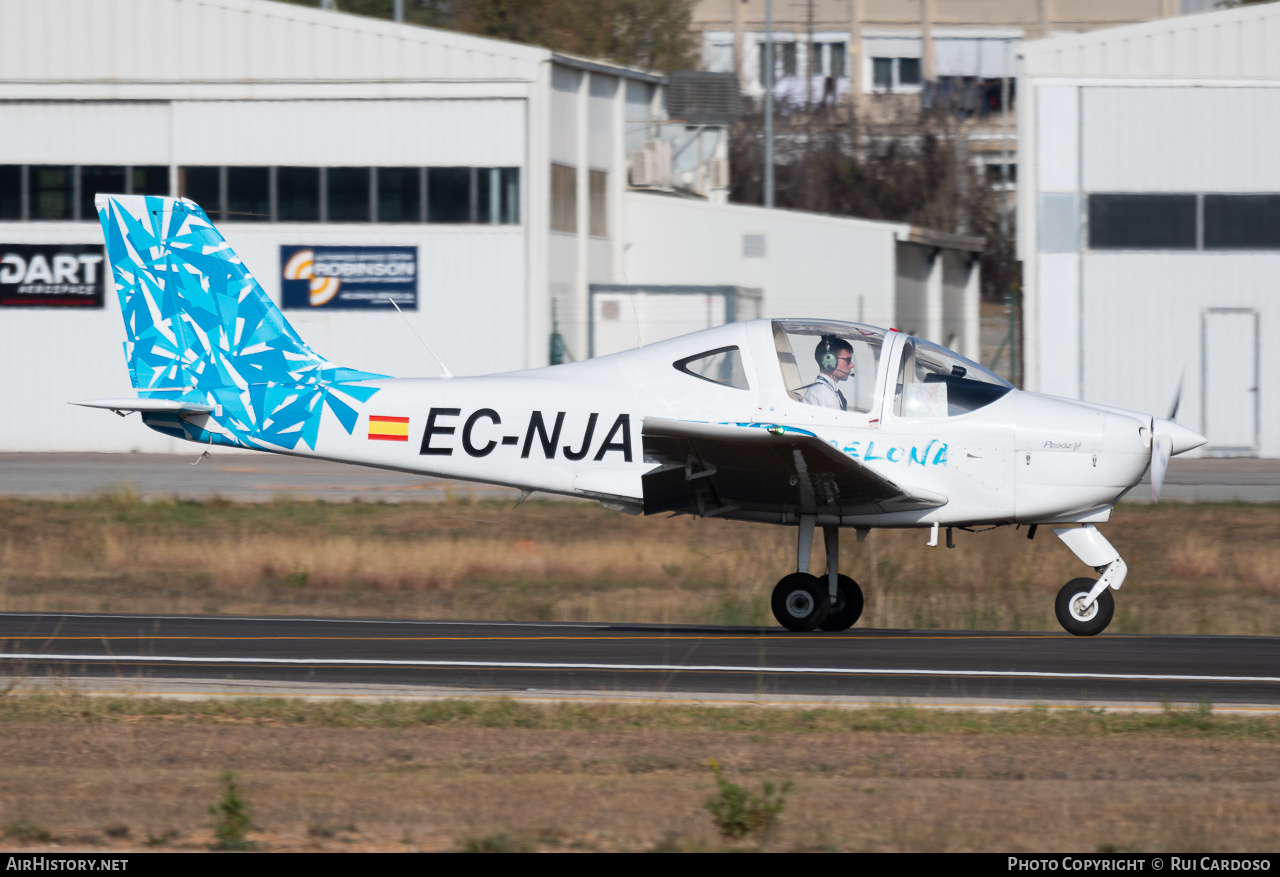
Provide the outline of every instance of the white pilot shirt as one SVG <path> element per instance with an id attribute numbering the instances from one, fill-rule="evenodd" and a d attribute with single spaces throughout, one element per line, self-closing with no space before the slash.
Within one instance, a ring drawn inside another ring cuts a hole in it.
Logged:
<path id="1" fill-rule="evenodd" d="M 841 410 L 847 410 L 847 404 L 843 395 L 836 386 L 833 379 L 827 375 L 819 373 L 817 380 L 806 389 L 802 401 L 809 404 Z"/>

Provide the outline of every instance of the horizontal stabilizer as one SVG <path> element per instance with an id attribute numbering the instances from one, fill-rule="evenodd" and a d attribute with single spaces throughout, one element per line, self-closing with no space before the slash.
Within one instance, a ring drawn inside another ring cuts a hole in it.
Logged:
<path id="1" fill-rule="evenodd" d="M 89 400 L 69 403 L 80 406 L 110 410 L 122 416 L 135 411 L 155 413 L 202 414 L 212 413 L 215 409 L 212 405 L 175 400 L 163 399 L 119 398 L 115 399 Z"/>

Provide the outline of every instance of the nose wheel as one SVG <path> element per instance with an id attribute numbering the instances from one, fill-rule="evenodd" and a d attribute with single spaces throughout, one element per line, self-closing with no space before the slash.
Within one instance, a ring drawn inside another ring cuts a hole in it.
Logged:
<path id="1" fill-rule="evenodd" d="M 1113 617 L 1115 608 L 1114 598 L 1109 590 L 1104 590 L 1090 603 L 1089 596 L 1096 583 L 1093 579 L 1081 577 L 1068 582 L 1058 593 L 1055 603 L 1055 611 L 1057 618 L 1064 629 L 1075 636 L 1094 636 L 1106 629 Z"/>

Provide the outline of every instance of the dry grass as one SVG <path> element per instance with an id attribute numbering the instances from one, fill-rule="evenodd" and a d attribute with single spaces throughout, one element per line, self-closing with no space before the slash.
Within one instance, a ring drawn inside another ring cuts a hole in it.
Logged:
<path id="1" fill-rule="evenodd" d="M 219 798 L 222 771 L 232 769 L 254 816 L 250 839 L 268 850 L 561 849 L 618 850 L 725 848 L 702 805 L 715 788 L 707 759 L 716 757 L 730 779 L 755 788 L 763 779 L 795 786 L 774 836 L 748 839 L 736 848 L 904 851 L 1264 851 L 1272 849 L 1280 810 L 1280 763 L 1274 756 L 1278 720 L 1213 716 L 1201 711 L 1133 717 L 1086 711 L 982 715 L 890 710 L 844 711 L 546 706 L 461 703 L 361 705 L 250 701 L 212 704 L 61 697 L 0 699 L 6 768 L 0 775 L 0 824 L 18 828 L 0 847 L 47 849 L 42 832 L 66 848 L 145 849 L 149 839 L 175 849 L 205 849 L 213 840 L 207 806 Z"/>
<path id="2" fill-rule="evenodd" d="M 500 525 L 469 520 L 501 518 L 506 508 L 493 504 L 372 505 L 280 501 L 268 504 L 145 502 L 123 495 L 76 503 L 0 500 L 6 531 L 0 539 L 0 610 L 310 614 L 404 617 L 686 623 L 772 624 L 767 602 L 773 582 L 794 565 L 794 529 L 677 518 L 630 518 L 583 503 L 529 502 Z M 1114 631 L 1280 635 L 1280 506 L 1123 506 L 1104 530 L 1128 561 L 1131 575 L 1120 594 Z M 1065 580 L 1090 573 L 1048 531 L 1029 543 L 1022 531 L 1005 528 L 981 534 L 958 533 L 958 549 L 927 548 L 922 531 L 876 531 L 863 545 L 845 538 L 841 566 L 859 581 L 868 597 L 863 625 L 881 628 L 1056 630 L 1052 598 Z"/>

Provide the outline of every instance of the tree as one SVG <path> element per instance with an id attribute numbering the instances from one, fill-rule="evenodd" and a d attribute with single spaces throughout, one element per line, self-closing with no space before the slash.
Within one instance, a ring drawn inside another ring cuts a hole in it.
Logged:
<path id="1" fill-rule="evenodd" d="M 1001 235 L 1001 209 L 1006 193 L 996 189 L 968 161 L 966 128 L 947 108 L 902 110 L 890 121 L 873 123 L 860 120 L 848 103 L 817 109 L 785 107 L 775 115 L 775 205 L 782 208 L 914 224 L 940 231 L 985 237 L 987 243 L 981 257 L 983 298 L 1002 300 L 1012 281 L 1012 225 L 1007 236 Z M 752 204 L 763 204 L 763 113 L 757 108 L 741 117 L 730 135 L 731 201 Z"/>
<path id="2" fill-rule="evenodd" d="M 615 63 L 662 72 L 692 67 L 696 61 L 696 38 L 691 29 L 692 0 L 404 0 L 406 22 L 539 46 L 565 53 L 607 60 Z M 392 17 L 392 0 L 333 0 L 332 7 L 347 12 L 382 18 Z M 288 0 L 302 5 L 319 6 L 319 0 Z"/>

